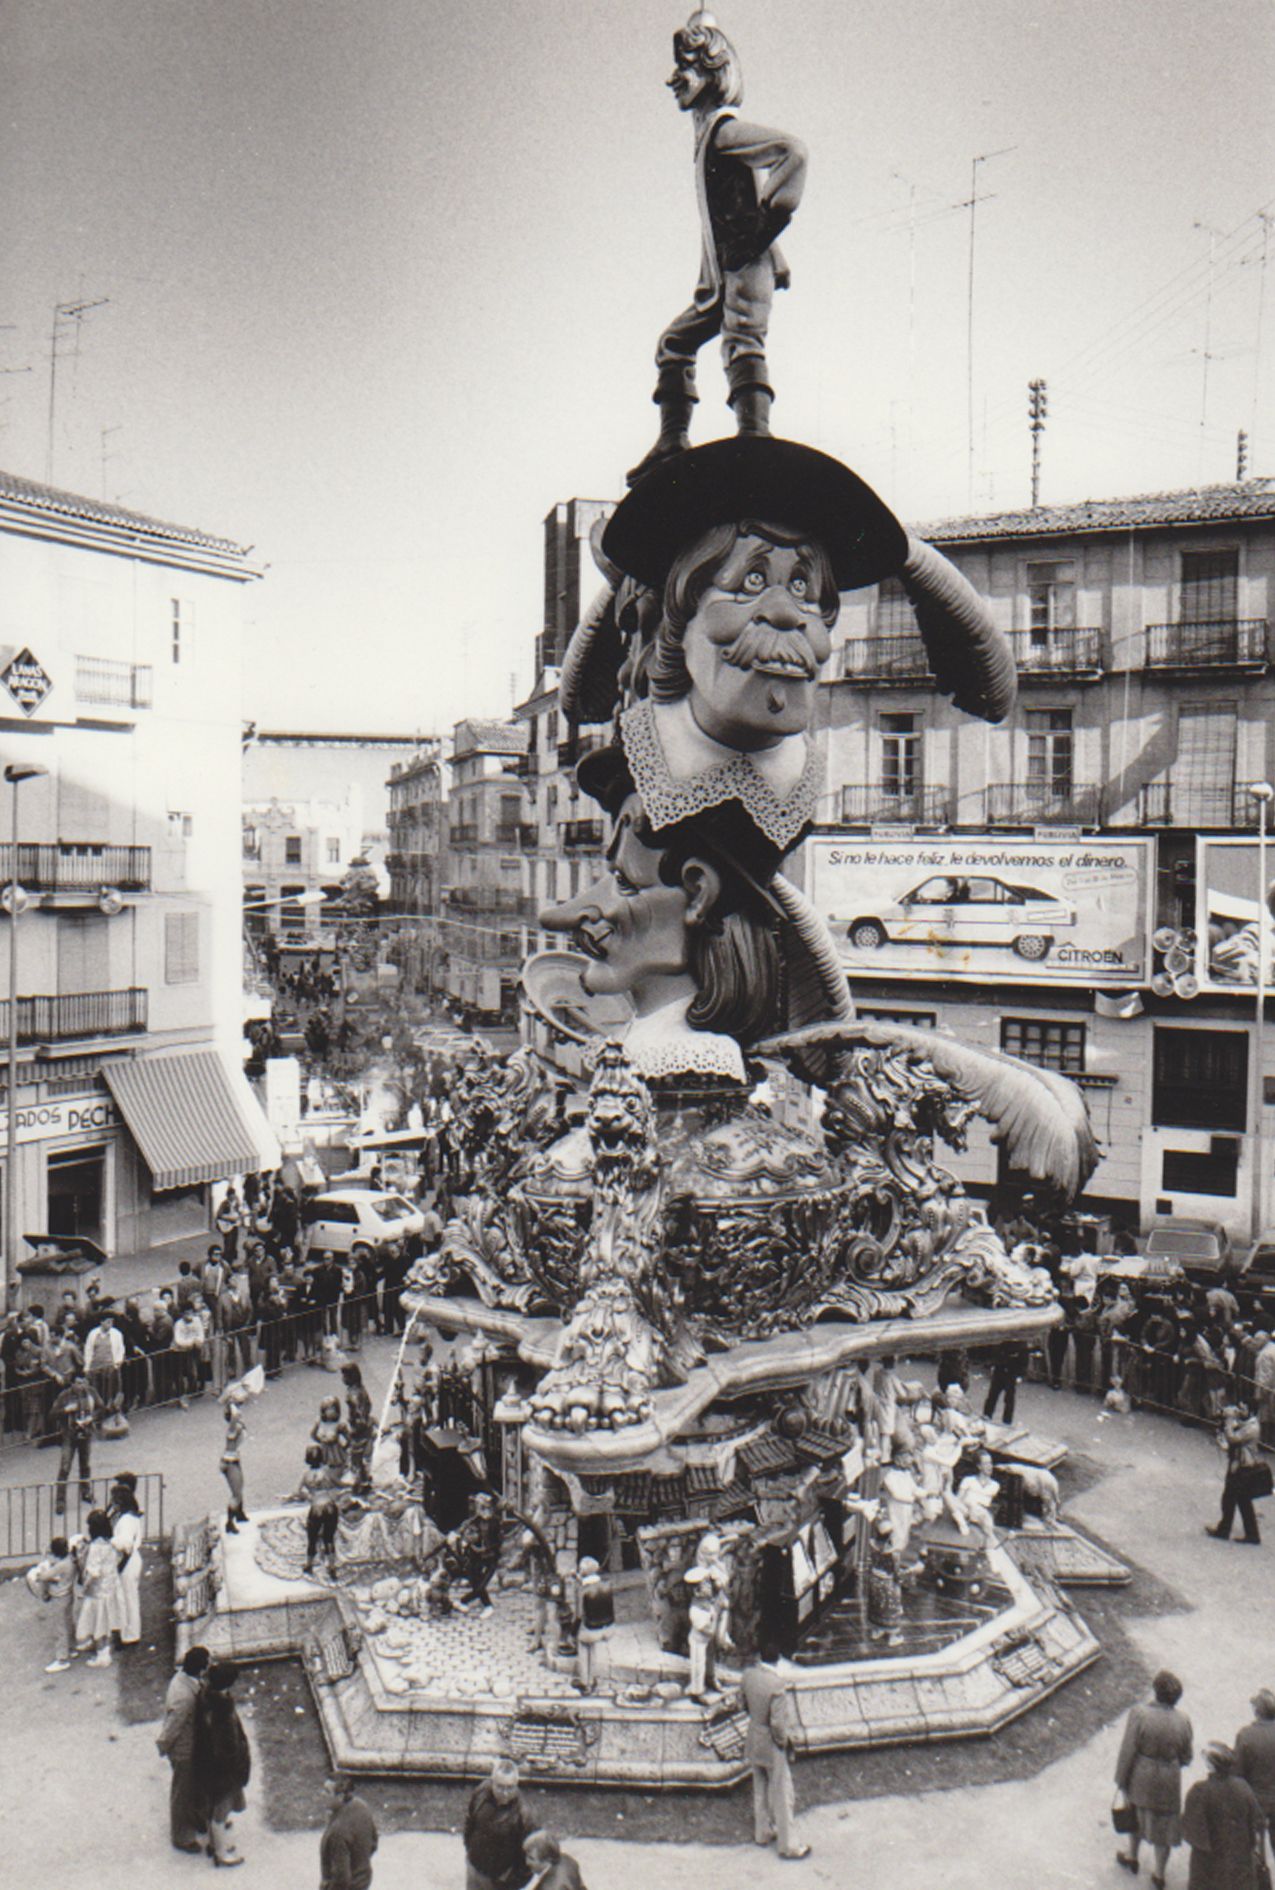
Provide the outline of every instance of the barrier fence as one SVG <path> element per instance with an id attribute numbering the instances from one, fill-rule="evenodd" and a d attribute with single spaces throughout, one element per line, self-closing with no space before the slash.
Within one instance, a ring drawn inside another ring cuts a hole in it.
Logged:
<path id="1" fill-rule="evenodd" d="M 46 1552 L 54 1535 L 71 1536 L 86 1532 L 88 1515 L 95 1509 L 106 1509 L 112 1477 L 96 1477 L 89 1479 L 90 1496 L 83 1496 L 78 1479 L 72 1475 L 63 1489 L 55 1482 L 0 1489 L 0 1567 L 35 1561 Z M 145 1541 L 158 1542 L 164 1535 L 164 1479 L 161 1472 L 139 1473 L 136 1494 L 142 1514 Z M 64 1509 L 58 1506 L 59 1493 L 64 1497 Z"/>

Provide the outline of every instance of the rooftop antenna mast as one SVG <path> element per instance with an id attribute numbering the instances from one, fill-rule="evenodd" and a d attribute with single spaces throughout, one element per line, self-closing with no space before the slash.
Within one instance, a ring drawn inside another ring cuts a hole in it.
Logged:
<path id="1" fill-rule="evenodd" d="M 59 342 L 70 332 L 74 333 L 78 350 L 79 326 L 87 313 L 108 303 L 110 298 L 103 297 L 90 300 L 79 300 L 55 304 L 51 334 L 49 407 L 45 478 L 46 485 L 53 482 L 57 375 L 60 353 Z"/>
<path id="2" fill-rule="evenodd" d="M 1018 147 L 1004 147 L 993 152 L 976 155 L 972 160 L 971 189 L 968 205 L 970 215 L 968 257 L 967 318 L 967 470 L 968 504 L 972 512 L 974 505 L 975 428 L 974 423 L 974 345 L 976 206 L 980 200 L 977 187 L 979 166 L 1014 151 Z"/>
<path id="3" fill-rule="evenodd" d="M 1202 356 L 1202 396 L 1201 400 L 1199 450 L 1197 460 L 1197 483 L 1203 480 L 1206 437 L 1209 368 L 1213 357 L 1211 349 L 1211 326 L 1215 273 L 1216 246 L 1220 233 L 1212 226 L 1196 219 L 1192 227 L 1209 235 L 1209 248 Z"/>
<path id="4" fill-rule="evenodd" d="M 1047 399 L 1047 382 L 1039 377 L 1029 382 L 1029 428 L 1032 435 L 1031 505 L 1034 510 L 1039 506 L 1041 452 L 1041 436 L 1045 430 L 1048 406 Z"/>

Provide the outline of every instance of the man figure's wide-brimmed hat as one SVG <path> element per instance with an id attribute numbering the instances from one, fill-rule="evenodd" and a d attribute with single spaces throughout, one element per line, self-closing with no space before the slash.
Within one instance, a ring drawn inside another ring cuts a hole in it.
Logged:
<path id="1" fill-rule="evenodd" d="M 715 441 L 674 457 L 645 475 L 612 514 L 602 538 L 602 551 L 620 570 L 644 584 L 661 590 L 675 557 L 716 525 L 748 521 L 782 525 L 818 541 L 829 555 L 838 590 L 852 590 L 898 572 L 907 556 L 906 532 L 890 510 L 864 481 L 838 460 L 797 442 L 768 437 L 739 436 Z"/>

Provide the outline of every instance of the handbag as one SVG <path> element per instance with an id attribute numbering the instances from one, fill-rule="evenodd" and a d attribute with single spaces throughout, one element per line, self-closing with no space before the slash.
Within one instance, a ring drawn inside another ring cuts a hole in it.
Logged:
<path id="1" fill-rule="evenodd" d="M 1113 1829 L 1119 1835 L 1132 1835 L 1138 1828 L 1138 1814 L 1136 1808 L 1118 1793 L 1112 1804 L 1111 1813 Z"/>
<path id="2" fill-rule="evenodd" d="M 1237 1498 L 1250 1501 L 1270 1496 L 1275 1482 L 1269 1462 L 1260 1461 L 1256 1463 L 1241 1466 L 1232 1473 L 1232 1488 Z"/>

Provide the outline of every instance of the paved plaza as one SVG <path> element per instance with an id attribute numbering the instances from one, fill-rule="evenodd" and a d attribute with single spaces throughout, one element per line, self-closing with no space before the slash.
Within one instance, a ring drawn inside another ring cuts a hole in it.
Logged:
<path id="1" fill-rule="evenodd" d="M 999 1738 L 937 1748 L 899 1748 L 798 1763 L 797 1786 L 803 1833 L 815 1848 L 805 1864 L 786 1864 L 749 1846 L 746 1791 L 715 1798 L 533 1789 L 534 1800 L 561 1829 L 592 1890 L 677 1882 L 714 1890 L 740 1884 L 848 1884 L 885 1871 L 893 1890 L 971 1890 L 986 1884 L 1070 1887 L 1119 1882 L 1108 1812 L 1120 1716 L 1162 1663 L 1181 1673 L 1197 1740 L 1234 1735 L 1256 1686 L 1275 1680 L 1268 1557 L 1207 1540 L 1219 1479 L 1216 1449 L 1207 1435 L 1149 1415 L 1111 1416 L 1074 1394 L 1027 1386 L 1019 1414 L 1035 1429 L 1061 1438 L 1072 1454 L 1062 1477 L 1070 1516 L 1135 1564 L 1135 1583 L 1121 1596 L 1074 1596 L 1110 1647 L 1097 1666 Z M 10 1881 L 167 1888 L 207 1867 L 171 1853 L 166 1832 L 167 1769 L 153 1748 L 163 1681 L 161 1621 L 146 1622 L 142 1648 L 107 1669 L 44 1675 L 54 1625 L 15 1579 L 0 1584 L 0 1635 L 6 1680 L 3 1753 Z M 257 1667 L 243 1682 L 242 1709 L 258 1750 L 240 1841 L 248 1859 L 243 1881 L 297 1886 L 315 1883 L 323 1754 L 298 1668 Z M 164 1472 L 168 1522 L 220 1506 L 220 1416 L 211 1398 L 190 1409 L 140 1413 L 129 1439 L 97 1446 L 94 1468 Z M 459 1830 L 464 1787 L 370 1786 L 384 1832 L 374 1878 L 379 1890 L 421 1890 L 464 1882 Z M 248 1505 L 274 1505 L 292 1486 L 326 1374 L 295 1367 L 250 1408 L 246 1457 Z M 15 1448 L 0 1456 L 0 1485 L 49 1479 L 51 1453 Z M 393 1360 L 390 1342 L 371 1340 L 362 1358 L 374 1396 L 384 1394 Z M 1169 1881 L 1185 1882 L 1185 1854 L 1177 1856 Z"/>

